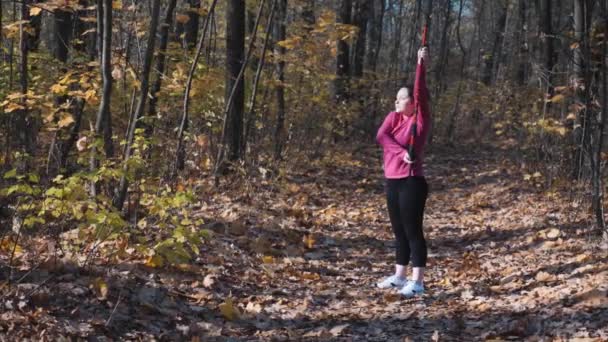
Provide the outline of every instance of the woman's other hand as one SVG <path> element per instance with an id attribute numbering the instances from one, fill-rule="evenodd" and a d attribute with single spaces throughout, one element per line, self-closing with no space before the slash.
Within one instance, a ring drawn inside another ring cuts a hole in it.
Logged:
<path id="1" fill-rule="evenodd" d="M 411 160 L 410 157 L 409 153 L 406 149 L 403 159 L 403 161 L 408 164 L 413 164 L 414 162 L 414 160 Z"/>

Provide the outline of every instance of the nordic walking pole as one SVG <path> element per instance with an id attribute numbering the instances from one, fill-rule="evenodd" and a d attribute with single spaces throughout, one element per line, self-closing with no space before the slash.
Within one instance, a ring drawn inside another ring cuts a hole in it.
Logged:
<path id="1" fill-rule="evenodd" d="M 419 110 L 419 104 L 417 100 L 418 96 L 414 95 L 414 99 L 415 103 L 414 102 L 415 109 L 414 120 L 411 131 L 409 147 L 408 148 L 408 153 L 413 163 L 416 159 L 414 145 L 417 133 L 417 118 Z M 422 47 L 428 47 L 427 42 L 427 33 L 428 27 L 425 23 L 422 34 Z M 410 168 L 410 173 L 412 172 L 413 168 Z M 424 63 L 423 59 L 420 63 Z"/>

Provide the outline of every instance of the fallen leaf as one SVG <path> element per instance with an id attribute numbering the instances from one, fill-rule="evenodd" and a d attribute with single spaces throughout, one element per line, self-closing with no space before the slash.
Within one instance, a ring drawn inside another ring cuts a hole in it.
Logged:
<path id="1" fill-rule="evenodd" d="M 556 228 L 551 228 L 546 234 L 547 238 L 551 239 L 555 239 L 559 237 L 561 235 L 561 231 L 560 230 Z"/>
<path id="2" fill-rule="evenodd" d="M 145 265 L 147 266 L 156 268 L 161 267 L 164 265 L 164 261 L 162 257 L 159 255 L 153 255 L 148 258 Z"/>
<path id="3" fill-rule="evenodd" d="M 96 278 L 93 283 L 93 290 L 95 291 L 96 295 L 99 300 L 106 300 L 108 295 L 108 284 L 101 278 Z"/>
<path id="4" fill-rule="evenodd" d="M 275 258 L 272 256 L 263 256 L 262 258 L 262 262 L 266 264 L 271 264 L 275 263 Z"/>
<path id="5" fill-rule="evenodd" d="M 335 337 L 339 336 L 349 325 L 350 324 L 343 324 L 334 327 L 329 330 L 330 333 Z"/>
<path id="6" fill-rule="evenodd" d="M 203 286 L 208 288 L 212 287 L 215 282 L 215 275 L 213 274 L 209 274 L 204 278 L 203 282 Z"/>
<path id="7" fill-rule="evenodd" d="M 542 272 L 538 272 L 535 278 L 537 281 L 541 282 L 545 282 L 555 280 L 555 276 L 547 272 L 541 271 Z"/>
<path id="8" fill-rule="evenodd" d="M 259 303 L 249 302 L 246 307 L 245 310 L 252 313 L 258 314 L 262 312 L 262 307 Z"/>
<path id="9" fill-rule="evenodd" d="M 312 234 L 305 234 L 303 238 L 303 241 L 305 245 L 308 249 L 312 249 L 314 246 L 315 240 Z"/>
<path id="10" fill-rule="evenodd" d="M 232 298 L 228 297 L 225 302 L 219 305 L 219 308 L 223 316 L 227 319 L 231 321 L 239 318 L 241 314 L 240 313 L 238 309 L 234 306 Z"/>

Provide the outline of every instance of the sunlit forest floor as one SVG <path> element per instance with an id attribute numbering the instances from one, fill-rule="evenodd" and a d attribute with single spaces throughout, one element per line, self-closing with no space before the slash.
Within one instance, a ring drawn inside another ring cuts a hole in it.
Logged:
<path id="1" fill-rule="evenodd" d="M 564 340 L 577 337 L 590 341 L 608 340 L 608 257 L 592 230 L 586 206 L 564 186 L 540 187 L 541 177 L 527 176 L 509 156 L 509 149 L 494 145 L 463 148 L 436 147 L 427 153 L 426 166 L 430 192 L 425 219 L 425 232 L 430 252 L 425 296 L 415 299 L 403 299 L 393 290 L 378 290 L 374 283 L 392 272 L 394 256 L 393 242 L 384 199 L 380 149 L 371 145 L 367 147 L 330 153 L 319 162 L 288 161 L 288 171 L 278 178 L 243 179 L 223 182 L 219 192 L 208 180 L 197 180 L 199 203 L 192 209 L 193 217 L 205 219 L 203 228 L 213 231 L 213 237 L 201 247 L 200 257 L 192 264 L 175 267 L 148 267 L 140 260 L 98 260 L 85 269 L 65 258 L 39 263 L 49 256 L 29 251 L 44 250 L 45 237 L 31 237 L 22 242 L 23 252 L 13 263 L 13 283 L 0 287 L 0 339 L 10 341 L 24 338 L 56 340 L 61 336 L 95 341 L 114 340 L 287 340 L 356 340 L 360 341 L 447 340 Z M 2 276 L 8 275 L 7 258 L 2 255 Z"/>

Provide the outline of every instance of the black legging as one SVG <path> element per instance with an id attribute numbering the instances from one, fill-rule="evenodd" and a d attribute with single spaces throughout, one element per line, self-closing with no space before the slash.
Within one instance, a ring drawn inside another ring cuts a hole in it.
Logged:
<path id="1" fill-rule="evenodd" d="M 423 232 L 423 218 L 425 205 L 428 193 L 428 186 L 424 177 L 410 176 L 410 177 L 399 179 L 386 179 L 386 185 L 387 203 L 390 219 L 397 243 L 396 254 L 396 264 L 405 266 L 408 265 L 411 256 L 412 267 L 426 267 L 427 251 L 426 243 Z"/>

